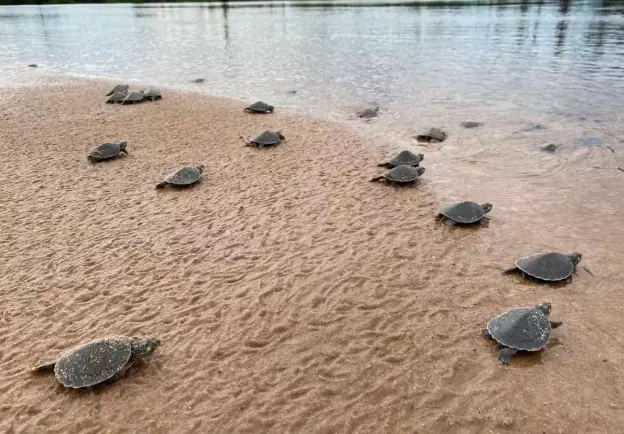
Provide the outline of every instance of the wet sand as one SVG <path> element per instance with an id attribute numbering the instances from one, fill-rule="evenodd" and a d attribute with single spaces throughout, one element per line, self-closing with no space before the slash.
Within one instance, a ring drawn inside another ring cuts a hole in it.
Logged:
<path id="1" fill-rule="evenodd" d="M 347 126 L 279 111 L 268 116 L 244 114 L 240 102 L 167 91 L 162 101 L 132 106 L 105 105 L 109 82 L 47 78 L 0 92 L 0 300 L 0 431 L 8 433 L 220 433 L 480 433 L 485 432 L 618 433 L 624 421 L 621 329 L 624 306 L 622 263 L 624 172 L 584 168 L 588 160 L 606 158 L 597 149 L 569 151 L 565 161 L 535 151 L 526 135 L 496 133 L 496 125 L 486 123 L 493 138 L 514 152 L 478 143 L 477 131 L 453 132 L 442 146 L 410 146 L 415 152 L 424 149 L 426 171 L 418 186 L 397 189 L 367 180 L 383 171 L 375 166 L 400 147 L 360 137 Z M 112 333 L 160 337 L 162 344 L 151 358 L 134 366 L 123 381 L 82 392 L 62 388 L 51 376 L 30 374 L 29 367 L 77 344 Z M 489 318 L 515 305 L 533 305 L 546 300 L 553 302 L 553 319 L 564 321 L 547 350 L 515 357 L 506 369 L 497 365 L 496 347 L 478 334 Z M 585 255 L 572 284 L 539 285 L 499 273 L 517 257 L 543 250 L 580 251 Z M 442 226 L 433 218 L 441 204 L 464 198 L 495 203 L 488 227 L 455 229 Z M 155 190 L 154 185 L 173 168 L 190 163 L 205 165 L 203 182 L 187 190 Z M 94 166 L 87 163 L 86 154 L 100 142 L 127 140 L 129 156 Z M 287 140 L 277 147 L 261 150 L 243 147 L 244 140 L 267 129 L 281 129 Z"/>

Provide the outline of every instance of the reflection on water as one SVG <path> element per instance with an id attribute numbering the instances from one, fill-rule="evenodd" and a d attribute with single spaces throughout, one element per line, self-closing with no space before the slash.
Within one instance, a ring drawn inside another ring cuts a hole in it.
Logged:
<path id="1" fill-rule="evenodd" d="M 479 105 L 485 113 L 511 107 L 541 113 L 564 106 L 573 112 L 611 113 L 623 103 L 615 96 L 624 92 L 624 2 L 614 0 L 408 1 L 254 2 L 163 4 L 136 4 L 0 7 L 0 81 L 19 80 L 25 64 L 38 63 L 44 71 L 132 79 L 196 90 L 228 97 L 249 99 L 264 98 L 281 105 L 318 113 L 350 111 L 354 105 L 375 101 L 397 118 L 408 108 L 451 101 L 457 106 Z M 189 85 L 190 78 L 206 77 L 203 86 Z"/>

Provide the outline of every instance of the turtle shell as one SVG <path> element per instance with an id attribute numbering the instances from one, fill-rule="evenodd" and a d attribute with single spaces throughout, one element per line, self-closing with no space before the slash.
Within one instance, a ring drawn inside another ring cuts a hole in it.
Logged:
<path id="1" fill-rule="evenodd" d="M 424 154 L 415 154 L 407 150 L 404 150 L 391 158 L 387 163 L 391 166 L 396 167 L 404 165 L 407 166 L 417 166 L 424 158 Z"/>
<path id="2" fill-rule="evenodd" d="M 442 142 L 447 138 L 447 134 L 439 128 L 432 127 L 428 129 L 421 134 L 416 137 L 418 141 L 423 142 Z"/>
<path id="3" fill-rule="evenodd" d="M 104 96 L 108 96 L 112 95 L 117 92 L 127 93 L 129 89 L 129 86 L 124 84 L 125 85 L 117 85 L 109 92 Z"/>
<path id="4" fill-rule="evenodd" d="M 68 351 L 57 360 L 54 368 L 55 378 L 66 387 L 75 388 L 80 388 L 93 386 L 110 379 L 122 370 L 131 358 L 131 338 L 124 336 L 116 336 L 92 341 Z"/>
<path id="5" fill-rule="evenodd" d="M 555 281 L 567 279 L 572 273 L 574 269 L 574 265 L 569 257 L 565 254 L 554 252 L 547 252 L 521 258 L 516 261 L 516 267 L 526 274 L 538 279 L 546 281 Z"/>
<path id="6" fill-rule="evenodd" d="M 123 101 L 124 104 L 135 103 L 136 103 L 140 102 L 144 100 L 144 95 L 142 92 L 134 91 L 127 95 Z"/>
<path id="7" fill-rule="evenodd" d="M 99 160 L 104 160 L 116 157 L 120 154 L 121 150 L 121 145 L 117 143 L 104 143 L 95 148 L 89 155 L 92 159 Z"/>
<path id="8" fill-rule="evenodd" d="M 121 103 L 126 98 L 127 94 L 126 92 L 116 91 L 118 92 L 113 93 L 106 102 L 109 103 Z"/>
<path id="9" fill-rule="evenodd" d="M 246 107 L 245 111 L 255 112 L 260 113 L 272 112 L 274 110 L 274 106 L 268 104 L 261 101 L 259 101 L 254 103 L 247 107 Z"/>
<path id="10" fill-rule="evenodd" d="M 251 143 L 257 144 L 261 146 L 266 146 L 275 145 L 279 143 L 284 137 L 278 132 L 268 130 L 252 139 Z"/>
<path id="11" fill-rule="evenodd" d="M 491 337 L 504 346 L 520 350 L 529 351 L 536 351 L 545 347 L 549 340 L 551 335 L 552 329 L 550 321 L 543 311 L 535 307 L 523 307 L 510 310 L 489 320 L 487 326 L 487 330 Z"/>
<path id="12" fill-rule="evenodd" d="M 196 183 L 200 178 L 203 172 L 203 166 L 188 166 L 180 168 L 166 176 L 164 180 L 169 184 L 182 186 L 186 185 L 190 185 Z"/>
<path id="13" fill-rule="evenodd" d="M 379 107 L 369 107 L 357 113 L 357 116 L 361 118 L 372 118 L 377 116 L 378 115 Z"/>
<path id="14" fill-rule="evenodd" d="M 161 93 L 159 89 L 154 87 L 146 87 L 142 92 L 144 101 L 145 100 L 156 100 L 162 98 L 162 97 Z"/>
<path id="15" fill-rule="evenodd" d="M 407 183 L 415 181 L 426 170 L 422 167 L 414 167 L 402 165 L 394 168 L 386 172 L 383 177 L 388 180 L 397 183 Z"/>
<path id="16" fill-rule="evenodd" d="M 481 220 L 485 214 L 482 206 L 477 203 L 469 201 L 465 201 L 450 205 L 441 210 L 442 215 L 456 222 L 468 224 L 477 222 Z"/>

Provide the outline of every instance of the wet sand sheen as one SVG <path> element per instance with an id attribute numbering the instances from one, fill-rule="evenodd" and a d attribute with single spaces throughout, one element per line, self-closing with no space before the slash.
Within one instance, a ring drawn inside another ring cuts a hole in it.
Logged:
<path id="1" fill-rule="evenodd" d="M 90 95 L 107 93 L 111 83 L 56 78 L 42 80 L 27 88 L 4 89 L 0 97 L 0 218 L 2 315 L 0 319 L 0 431 L 21 433 L 132 432 L 139 427 L 149 433 L 224 432 L 619 432 L 622 422 L 622 342 L 619 331 L 623 306 L 621 228 L 615 217 L 622 211 L 621 180 L 596 176 L 580 187 L 571 183 L 567 172 L 517 178 L 504 185 L 479 166 L 469 178 L 466 163 L 446 156 L 439 148 L 424 150 L 427 170 L 419 186 L 397 189 L 367 181 L 382 170 L 375 167 L 398 148 L 371 143 L 342 126 L 282 112 L 266 116 L 245 115 L 243 103 L 167 91 L 162 101 L 126 107 L 110 106 Z M 163 340 L 153 357 L 133 367 L 125 379 L 106 388 L 83 391 L 64 390 L 49 376 L 30 376 L 30 366 L 76 344 L 108 334 L 153 335 Z M 478 335 L 488 318 L 514 305 L 532 305 L 544 300 L 553 302 L 552 318 L 565 323 L 552 334 L 558 339 L 542 353 L 516 357 L 505 370 L 496 363 L 496 347 Z M 541 286 L 499 273 L 512 259 L 545 248 L 583 251 L 583 262 L 594 276 L 581 269 L 569 286 Z M 440 203 L 464 197 L 494 202 L 489 227 L 476 229 L 444 228 L 433 219 Z M 156 190 L 153 186 L 175 167 L 189 163 L 205 165 L 203 182 L 187 190 Z M 543 203 L 543 191 L 578 193 L 594 214 L 592 219 L 569 213 L 556 225 L 538 211 L 566 205 L 558 195 Z M 128 141 L 129 156 L 92 167 L 85 155 L 101 141 Z M 244 140 L 266 129 L 281 129 L 287 140 L 274 149 L 244 148 Z M 549 186 L 532 196 L 521 191 L 532 183 Z M 494 156 L 488 162 L 498 174 L 506 164 Z"/>

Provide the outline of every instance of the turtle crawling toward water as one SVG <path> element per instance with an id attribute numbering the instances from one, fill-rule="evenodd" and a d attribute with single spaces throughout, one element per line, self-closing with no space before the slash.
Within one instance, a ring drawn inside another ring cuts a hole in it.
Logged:
<path id="1" fill-rule="evenodd" d="M 109 96 L 115 94 L 113 93 L 119 92 L 127 94 L 129 90 L 129 86 L 125 84 L 119 84 L 121 85 L 116 85 L 112 90 L 108 92 L 105 96 Z"/>
<path id="2" fill-rule="evenodd" d="M 121 378 L 125 372 L 129 368 L 138 360 L 150 356 L 160 344 L 160 340 L 152 337 L 146 338 L 140 338 L 125 336 L 113 336 L 92 341 L 69 350 L 64 353 L 57 359 L 43 363 L 33 368 L 33 371 L 40 371 L 53 370 L 57 380 L 66 387 L 73 388 L 84 388 L 115 381 Z"/>
<path id="3" fill-rule="evenodd" d="M 516 261 L 515 266 L 504 270 L 503 273 L 506 274 L 521 271 L 525 277 L 527 275 L 539 280 L 549 282 L 565 280 L 569 279 L 574 271 L 576 266 L 582 260 L 582 254 L 578 252 L 568 254 L 564 254 L 556 252 L 546 252 L 520 258 Z"/>
<path id="4" fill-rule="evenodd" d="M 244 111 L 252 113 L 266 113 L 273 112 L 274 110 L 274 106 L 268 104 L 261 101 L 259 101 L 250 105 L 244 109 Z"/>
<path id="5" fill-rule="evenodd" d="M 124 99 L 123 98 L 122 104 L 126 105 L 129 104 L 135 104 L 143 102 L 145 98 L 143 92 L 138 91 L 135 91 L 128 93 Z"/>
<path id="6" fill-rule="evenodd" d="M 436 143 L 443 142 L 447 138 L 447 134 L 442 130 L 438 128 L 433 127 L 424 131 L 420 134 L 416 136 L 417 141 L 422 142 L 432 143 Z"/>
<path id="7" fill-rule="evenodd" d="M 390 182 L 394 186 L 405 184 L 413 183 L 425 172 L 425 168 L 421 166 L 415 167 L 407 166 L 399 166 L 392 169 L 380 176 L 372 178 L 370 181 L 373 182 L 383 180 Z"/>
<path id="8" fill-rule="evenodd" d="M 444 223 L 448 225 L 481 223 L 484 221 L 484 216 L 492 210 L 493 205 L 489 203 L 480 204 L 470 201 L 465 201 L 452 204 L 442 209 L 437 217 L 444 220 Z"/>
<path id="9" fill-rule="evenodd" d="M 510 310 L 490 319 L 482 333 L 485 338 L 495 340 L 501 348 L 498 355 L 498 360 L 501 365 L 508 365 L 512 357 L 519 351 L 538 351 L 545 347 L 550 339 L 552 329 L 559 327 L 563 322 L 550 321 L 551 306 L 550 302 L 544 302 L 534 307 L 521 307 Z"/>
<path id="10" fill-rule="evenodd" d="M 272 131 L 268 130 L 253 138 L 246 146 L 262 148 L 279 144 L 281 140 L 285 140 L 285 137 L 278 131 Z"/>
<path id="11" fill-rule="evenodd" d="M 372 106 L 358 112 L 357 115 L 358 117 L 366 119 L 372 118 L 377 116 L 379 111 L 379 107 L 377 106 Z"/>
<path id="12" fill-rule="evenodd" d="M 123 102 L 127 95 L 127 93 L 119 91 L 117 91 L 110 96 L 106 102 L 110 104 L 121 103 Z"/>
<path id="13" fill-rule="evenodd" d="M 119 156 L 123 153 L 129 155 L 126 149 L 127 142 L 123 142 L 119 143 L 106 143 L 102 144 L 97 147 L 89 154 L 87 158 L 89 162 L 94 163 L 115 158 Z"/>
<path id="14" fill-rule="evenodd" d="M 394 168 L 402 165 L 416 167 L 424 158 L 424 154 L 420 153 L 419 154 L 415 154 L 407 150 L 405 150 L 390 158 L 389 162 L 378 164 L 379 167 Z"/>
<path id="15" fill-rule="evenodd" d="M 200 164 L 195 166 L 186 166 L 178 169 L 165 176 L 164 180 L 156 185 L 156 189 L 161 189 L 169 185 L 177 187 L 185 187 L 197 183 L 200 179 L 204 170 L 204 166 Z"/>

